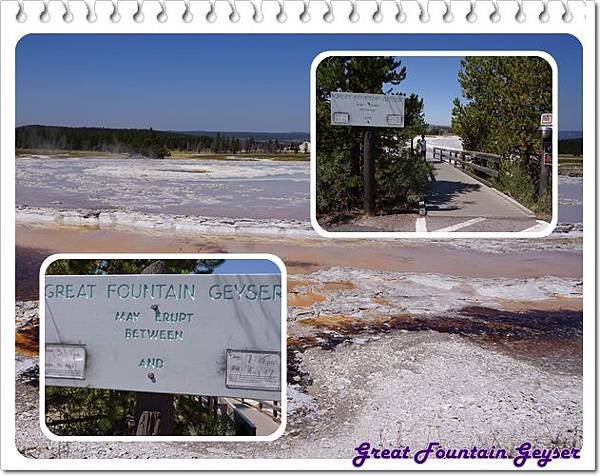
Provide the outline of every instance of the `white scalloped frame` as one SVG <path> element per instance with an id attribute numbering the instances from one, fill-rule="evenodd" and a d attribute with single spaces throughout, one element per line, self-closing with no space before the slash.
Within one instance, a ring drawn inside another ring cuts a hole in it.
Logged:
<path id="1" fill-rule="evenodd" d="M 377 24 L 384 20 L 384 9 L 389 16 L 389 4 L 393 4 L 395 11 L 392 17 L 401 24 L 407 19 L 405 8 L 411 9 L 410 4 L 416 5 L 417 11 L 412 20 L 427 24 L 431 19 L 430 6 L 442 3 L 441 19 L 446 23 L 452 23 L 455 19 L 453 3 L 458 4 L 462 0 L 311 0 L 93 0 L 34 0 L 41 5 L 39 12 L 34 12 L 42 22 L 48 22 L 54 16 L 50 12 L 54 3 L 60 3 L 62 7 L 62 18 L 64 22 L 71 23 L 74 17 L 71 4 L 77 2 L 85 3 L 86 8 L 85 19 L 92 24 L 97 21 L 96 8 L 100 3 L 110 3 L 112 10 L 109 15 L 111 21 L 115 23 L 121 22 L 120 5 L 131 1 L 137 5 L 132 17 L 138 24 L 147 20 L 144 11 L 144 4 L 155 3 L 159 8 L 155 16 L 158 23 L 164 23 L 169 19 L 167 1 L 172 8 L 176 2 L 183 5 L 183 11 L 176 13 L 186 24 L 194 20 L 191 4 L 204 3 L 207 8 L 204 16 L 207 22 L 212 23 L 217 20 L 217 8 L 221 9 L 220 4 L 227 4 L 229 11 L 227 17 L 230 22 L 237 23 L 241 18 L 238 9 L 238 4 L 247 3 L 252 5 L 252 13 L 250 17 L 255 23 L 262 23 L 264 17 L 260 13 L 265 3 L 274 2 L 278 5 L 274 18 L 278 23 L 287 23 L 286 4 L 301 2 L 303 7 L 297 19 L 306 24 L 312 18 L 310 10 L 316 9 L 315 4 L 323 3 L 326 9 L 322 16 L 323 20 L 327 23 L 334 21 L 337 14 L 334 10 L 349 8 L 347 12 L 343 11 L 339 13 L 352 23 L 358 23 L 363 17 L 363 5 L 370 2 L 372 11 L 367 17 Z M 469 0 L 465 18 L 471 23 L 478 19 L 477 4 L 488 3 L 491 8 L 486 14 L 492 23 L 498 23 L 503 18 L 498 0 Z M 534 0 L 540 4 L 536 16 L 540 22 L 545 23 L 550 20 L 550 4 L 552 0 Z M 561 4 L 560 18 L 568 24 L 573 18 L 570 3 L 575 0 L 553 0 Z M 26 22 L 29 18 L 26 5 L 33 2 L 26 0 L 13 0 L 19 5 L 15 17 L 18 22 Z M 509 0 L 515 3 L 514 17 L 520 24 L 528 18 L 525 13 L 524 0 Z M 348 5 L 342 7 L 343 2 Z"/>

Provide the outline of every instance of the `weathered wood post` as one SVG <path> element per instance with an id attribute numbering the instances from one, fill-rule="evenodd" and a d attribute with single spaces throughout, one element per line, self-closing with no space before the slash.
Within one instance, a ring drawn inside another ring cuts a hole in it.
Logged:
<path id="1" fill-rule="evenodd" d="M 169 394 L 142 392 L 136 392 L 136 410 L 135 414 L 136 432 L 136 436 L 169 436 L 173 434 L 173 424 L 174 420 L 173 413 L 173 395 Z"/>
<path id="2" fill-rule="evenodd" d="M 404 128 L 404 107 L 405 97 L 401 95 L 393 95 L 331 91 L 330 98 L 331 125 L 338 126 L 360 127 L 363 133 L 363 210 L 366 215 L 373 215 L 375 211 L 375 200 L 376 194 L 375 171 L 374 142 L 375 138 L 374 129 L 378 127 L 393 128 Z"/>
<path id="3" fill-rule="evenodd" d="M 550 166 L 546 165 L 542 159 L 540 165 L 541 169 L 540 171 L 539 192 L 539 196 L 544 197 L 548 191 L 550 179 Z"/>
<path id="4" fill-rule="evenodd" d="M 141 392 L 136 392 L 135 427 L 137 436 L 155 436 L 159 435 L 164 436 L 172 435 L 174 419 L 173 414 L 173 395 L 161 393 Z M 168 274 L 169 270 L 164 261 L 155 261 L 147 266 L 140 274 Z M 151 370 L 148 374 L 148 378 L 152 380 L 155 376 Z"/>
<path id="5" fill-rule="evenodd" d="M 375 211 L 375 169 L 373 145 L 374 141 L 372 128 L 366 128 L 364 134 L 363 167 L 364 195 L 364 211 L 366 215 L 373 215 Z"/>
<path id="6" fill-rule="evenodd" d="M 212 397 L 212 402 L 213 400 L 212 407 L 212 415 L 215 419 L 218 415 L 218 407 L 219 409 L 218 402 L 218 397 Z"/>

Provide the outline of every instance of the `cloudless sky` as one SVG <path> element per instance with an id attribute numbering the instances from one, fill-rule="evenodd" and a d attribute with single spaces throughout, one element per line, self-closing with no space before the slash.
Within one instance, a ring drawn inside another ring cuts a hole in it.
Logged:
<path id="1" fill-rule="evenodd" d="M 319 52 L 331 50 L 544 50 L 554 56 L 559 68 L 560 130 L 582 130 L 582 63 L 581 46 L 573 36 L 565 35 L 212 35 L 29 35 L 20 41 L 17 51 L 17 125 L 36 124 L 52 125 L 153 128 L 161 130 L 200 130 L 284 132 L 309 130 L 309 83 L 311 62 Z M 406 93 L 416 92 L 424 98 L 427 123 L 449 125 L 452 99 L 461 94 L 456 78 L 460 58 L 424 58 L 404 57 L 408 77 L 399 87 Z"/>
<path id="2" fill-rule="evenodd" d="M 417 57 L 405 56 L 398 58 L 406 68 L 407 76 L 397 87 L 392 87 L 392 89 L 407 93 L 415 93 L 424 99 L 425 118 L 427 123 L 438 125 L 450 125 L 451 117 L 452 99 L 461 96 L 461 90 L 457 78 L 462 57 L 431 57 L 421 56 Z"/>
<path id="3" fill-rule="evenodd" d="M 263 259 L 226 259 L 222 265 L 215 269 L 214 274 L 242 274 L 246 273 L 251 274 L 280 274 L 280 271 L 276 264 L 269 260 Z"/>

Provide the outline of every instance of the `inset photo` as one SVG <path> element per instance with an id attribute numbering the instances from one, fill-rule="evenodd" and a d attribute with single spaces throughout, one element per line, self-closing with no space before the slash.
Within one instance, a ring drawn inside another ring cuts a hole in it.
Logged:
<path id="1" fill-rule="evenodd" d="M 491 237 L 539 237 L 549 235 L 557 223 L 557 83 L 555 62 L 550 55 L 540 52 L 414 52 L 326 52 L 316 57 L 312 65 L 311 131 L 314 147 L 311 155 L 311 220 L 316 232 L 327 237 Z"/>
<path id="2" fill-rule="evenodd" d="M 76 255 L 54 255 L 45 262 L 40 275 L 41 337 L 41 381 L 40 401 L 42 430 L 52 439 L 136 439 L 273 440 L 283 433 L 285 425 L 285 289 L 286 275 L 282 262 L 274 257 L 256 257 L 240 255 L 182 255 L 176 259 L 150 255 L 95 257 Z"/>

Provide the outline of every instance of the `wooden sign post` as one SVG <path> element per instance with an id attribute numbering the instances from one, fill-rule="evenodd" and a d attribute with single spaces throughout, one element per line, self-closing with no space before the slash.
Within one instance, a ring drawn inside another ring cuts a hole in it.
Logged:
<path id="1" fill-rule="evenodd" d="M 148 392 L 136 392 L 136 405 L 134 418 L 135 424 L 136 436 L 143 436 L 172 435 L 174 422 L 173 411 L 173 395 L 169 394 Z M 168 274 L 168 267 L 164 261 L 157 261 L 152 263 L 142 271 L 142 274 L 150 275 L 155 274 Z"/>
<path id="2" fill-rule="evenodd" d="M 363 168 L 364 198 L 364 203 L 363 207 L 365 215 L 373 215 L 375 211 L 375 198 L 376 194 L 375 173 L 375 167 L 373 149 L 373 130 L 370 128 L 366 128 L 364 135 Z"/>
<path id="3" fill-rule="evenodd" d="M 375 205 L 376 195 L 375 166 L 375 155 L 374 151 L 375 133 L 376 128 L 404 128 L 404 111 L 405 95 L 393 95 L 358 93 L 340 92 L 331 92 L 330 104 L 331 108 L 331 124 L 339 126 L 356 126 L 364 128 L 363 141 L 363 187 L 364 191 L 363 204 L 363 210 L 366 215 L 373 215 L 376 209 Z"/>
<path id="4" fill-rule="evenodd" d="M 173 414 L 173 394 L 164 394 L 144 392 L 136 392 L 136 406 L 134 418 L 135 424 L 136 436 L 168 436 L 173 434 L 174 415 Z"/>
<path id="5" fill-rule="evenodd" d="M 542 137 L 542 151 L 540 163 L 539 190 L 539 196 L 542 197 L 547 194 L 550 183 L 550 174 L 553 158 L 552 129 L 552 113 L 545 113 L 541 115 L 539 131 L 540 130 Z"/>

